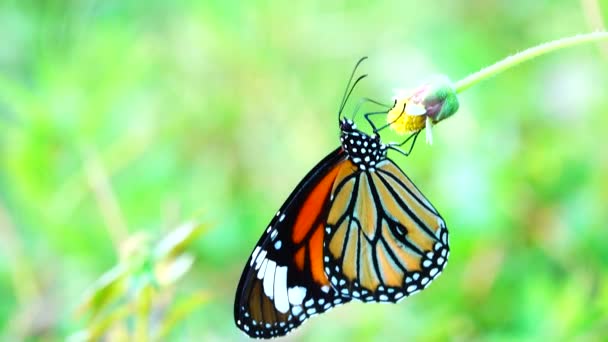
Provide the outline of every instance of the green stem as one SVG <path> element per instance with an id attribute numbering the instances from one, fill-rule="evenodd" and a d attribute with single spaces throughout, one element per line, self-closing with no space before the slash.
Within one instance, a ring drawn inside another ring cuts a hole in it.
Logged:
<path id="1" fill-rule="evenodd" d="M 585 43 L 608 39 L 608 32 L 592 32 L 594 33 L 581 34 L 556 40 L 539 45 L 510 56 L 492 65 L 482 69 L 456 82 L 454 86 L 456 93 L 460 93 L 477 83 L 534 58 L 560 49 Z"/>

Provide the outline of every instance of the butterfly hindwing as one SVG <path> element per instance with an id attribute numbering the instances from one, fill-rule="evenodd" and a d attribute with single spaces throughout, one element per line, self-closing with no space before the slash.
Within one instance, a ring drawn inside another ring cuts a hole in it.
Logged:
<path id="1" fill-rule="evenodd" d="M 389 158 L 379 163 L 374 171 L 360 171 L 348 161 L 343 164 L 345 178 L 339 176 L 335 184 L 331 209 L 328 216 L 326 231 L 328 234 L 324 248 L 325 256 L 325 270 L 331 283 L 341 295 L 360 299 L 361 301 L 396 302 L 425 288 L 440 274 L 446 264 L 449 251 L 447 229 L 444 221 L 436 210 L 402 171 Z"/>
<path id="2" fill-rule="evenodd" d="M 350 300 L 338 295 L 331 286 L 323 270 L 323 242 L 325 238 L 324 228 L 330 204 L 330 196 L 337 174 L 345 160 L 343 151 L 339 148 L 322 160 L 299 184 L 273 219 L 265 232 L 258 242 L 245 267 L 237 289 L 234 311 L 235 321 L 238 327 L 251 337 L 266 338 L 284 335 L 301 324 L 308 318 Z"/>

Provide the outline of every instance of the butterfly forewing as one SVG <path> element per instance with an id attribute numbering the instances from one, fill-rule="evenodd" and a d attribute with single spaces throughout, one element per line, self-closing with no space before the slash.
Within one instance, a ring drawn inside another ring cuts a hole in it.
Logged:
<path id="1" fill-rule="evenodd" d="M 330 197 L 334 184 L 345 158 L 343 151 L 338 148 L 318 164 L 299 184 L 273 219 L 251 254 L 241 277 L 237 290 L 234 310 L 235 320 L 238 327 L 251 337 L 266 338 L 283 335 L 301 324 L 310 316 L 326 311 L 332 307 L 351 300 L 338 295 L 332 287 L 323 270 L 323 244 L 325 237 L 324 229 L 330 204 Z"/>
<path id="2" fill-rule="evenodd" d="M 352 170 L 356 167 L 348 161 L 342 164 L 343 170 L 338 173 L 333 192 L 333 199 L 326 226 L 327 236 L 324 249 L 325 253 L 325 271 L 332 285 L 342 296 L 358 298 L 363 301 L 395 302 L 427 287 L 435 277 L 439 275 L 445 266 L 449 252 L 447 229 L 444 221 L 436 210 L 401 170 L 390 159 L 385 159 L 370 171 Z"/>

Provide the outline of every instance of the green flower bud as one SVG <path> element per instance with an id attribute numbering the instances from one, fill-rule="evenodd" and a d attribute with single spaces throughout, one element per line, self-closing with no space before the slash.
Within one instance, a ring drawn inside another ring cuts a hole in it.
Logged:
<path id="1" fill-rule="evenodd" d="M 424 86 L 426 89 L 422 95 L 423 99 L 422 102 L 426 110 L 426 115 L 432 119 L 433 123 L 436 123 L 449 117 L 456 113 L 459 107 L 459 101 L 452 82 L 445 75 L 436 75 Z"/>

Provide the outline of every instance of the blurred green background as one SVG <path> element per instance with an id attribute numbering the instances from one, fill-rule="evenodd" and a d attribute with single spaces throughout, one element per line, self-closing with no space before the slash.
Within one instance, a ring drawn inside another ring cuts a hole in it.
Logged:
<path id="1" fill-rule="evenodd" d="M 116 264 L 129 236 L 143 231 L 158 239 L 180 222 L 193 218 L 206 222 L 207 230 L 189 249 L 197 258 L 192 270 L 175 287 L 178 294 L 206 290 L 213 298 L 180 322 L 170 337 L 175 340 L 247 340 L 233 323 L 232 308 L 237 280 L 252 248 L 277 208 L 307 171 L 338 144 L 336 110 L 350 70 L 361 55 L 370 57 L 361 70 L 371 75 L 354 94 L 389 102 L 394 88 L 414 87 L 430 75 L 444 73 L 454 80 L 524 48 L 559 37 L 592 30 L 597 18 L 608 18 L 608 3 L 584 1 L 353 1 L 290 3 L 263 1 L 77 1 L 5 0 L 0 3 L 0 298 L 1 340 L 61 341 L 86 325 L 85 316 L 74 314 L 85 290 L 104 272 Z M 462 93 L 460 112 L 434 129 L 435 145 L 418 144 L 411 158 L 393 156 L 444 216 L 451 233 L 451 259 L 444 273 L 427 290 L 396 305 L 349 304 L 315 318 L 286 338 L 292 340 L 426 340 L 604 340 L 608 334 L 608 59 L 605 47 L 588 44 L 543 57 Z"/>

